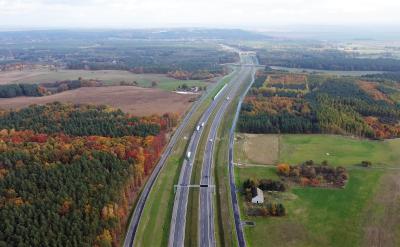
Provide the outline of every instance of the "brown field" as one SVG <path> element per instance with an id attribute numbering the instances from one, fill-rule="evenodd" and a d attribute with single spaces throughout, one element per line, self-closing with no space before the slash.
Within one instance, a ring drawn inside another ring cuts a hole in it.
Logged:
<path id="1" fill-rule="evenodd" d="M 279 139 L 280 139 L 278 135 L 271 135 L 249 134 L 237 134 L 236 139 L 237 139 L 235 147 L 236 151 L 236 159 L 238 163 L 263 164 L 263 165 L 274 164 L 278 161 L 279 151 Z"/>
<path id="2" fill-rule="evenodd" d="M 0 84 L 5 84 L 15 82 L 19 82 L 17 81 L 28 79 L 29 77 L 33 77 L 32 78 L 46 74 L 46 70 L 26 70 L 22 71 L 12 71 L 0 72 Z"/>
<path id="3" fill-rule="evenodd" d="M 400 242 L 400 182 L 398 178 L 400 174 L 399 170 L 387 172 L 380 180 L 380 186 L 374 197 L 367 207 L 364 213 L 365 216 L 363 246 L 388 246 L 386 247 L 394 246 L 392 247 L 399 246 Z"/>
<path id="4" fill-rule="evenodd" d="M 76 80 L 80 77 L 87 79 L 93 79 L 105 82 L 117 82 L 124 81 L 131 82 L 134 80 L 161 80 L 167 77 L 163 75 L 149 74 L 135 74 L 127 71 L 113 70 L 100 70 L 96 71 L 80 70 L 63 70 L 53 71 L 46 69 L 25 69 L 27 70 L 16 71 L 12 71 L 0 72 L 0 84 L 15 83 L 48 83 L 56 81 L 71 80 Z"/>
<path id="5" fill-rule="evenodd" d="M 66 91 L 61 93 L 48 96 L 38 97 L 31 97 L 1 98 L 0 101 L 0 108 L 7 109 L 19 109 L 34 104 L 44 104 L 56 101 L 64 103 L 100 104 L 105 104 L 139 116 L 155 114 L 162 114 L 168 112 L 174 112 L 182 114 L 188 109 L 191 104 L 189 101 L 193 98 L 193 95 L 182 95 L 157 89 L 144 88 L 129 86 L 110 86 L 108 87 L 101 87 L 81 88 L 74 90 Z"/>

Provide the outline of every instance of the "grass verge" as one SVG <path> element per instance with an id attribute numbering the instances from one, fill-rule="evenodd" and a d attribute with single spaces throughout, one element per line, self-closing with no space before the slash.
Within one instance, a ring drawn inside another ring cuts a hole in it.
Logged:
<path id="1" fill-rule="evenodd" d="M 230 80 L 235 72 L 225 77 L 210 91 L 197 111 L 192 116 L 188 125 L 183 132 L 183 136 L 188 137 L 185 139 L 180 139 L 174 149 L 172 154 L 168 159 L 164 167 L 156 181 L 150 193 L 139 224 L 135 240 L 134 242 L 135 246 L 167 246 L 170 226 L 170 220 L 172 216 L 173 203 L 175 194 L 173 185 L 177 183 L 186 148 L 191 134 L 203 112 L 207 108 L 211 101 L 213 96 L 218 92 L 218 88 L 223 83 L 225 83 Z"/>
<path id="2" fill-rule="evenodd" d="M 186 219 L 185 240 L 185 246 L 198 246 L 198 237 L 199 231 L 198 227 L 199 219 L 199 199 L 200 194 L 198 189 L 194 188 L 189 191 L 188 206 Z M 210 131 L 211 126 L 214 119 L 218 110 L 223 102 L 224 101 L 220 101 L 212 113 L 206 125 L 199 143 L 198 150 L 196 153 L 196 156 L 192 173 L 191 184 L 198 184 L 200 183 L 202 167 L 205 147 L 208 141 L 208 135 Z M 209 97 L 214 97 L 222 87 L 233 78 L 229 76 L 222 80 L 220 84 L 215 87 Z"/>
<path id="3" fill-rule="evenodd" d="M 229 106 L 225 114 L 219 127 L 214 154 L 214 175 L 216 188 L 215 209 L 217 217 L 216 218 L 216 240 L 218 246 L 236 246 L 237 244 L 236 231 L 233 222 L 234 222 L 231 204 L 229 178 L 228 165 L 229 138 L 229 134 L 233 121 L 237 106 L 239 101 L 238 95 L 233 102 Z M 243 84 L 237 94 L 241 94 L 251 81 L 250 75 Z"/>

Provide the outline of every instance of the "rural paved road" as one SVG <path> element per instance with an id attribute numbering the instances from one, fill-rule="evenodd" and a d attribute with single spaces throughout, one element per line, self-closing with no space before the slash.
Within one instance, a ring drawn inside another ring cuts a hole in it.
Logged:
<path id="1" fill-rule="evenodd" d="M 182 132 L 187 126 L 193 113 L 197 111 L 199 107 L 208 94 L 204 94 L 203 97 L 194 104 L 191 109 L 185 117 L 182 122 L 173 135 L 154 169 L 142 191 L 138 200 L 134 211 L 131 217 L 130 223 L 125 237 L 124 243 L 123 247 L 129 247 L 134 245 L 134 241 L 139 223 L 148 197 L 153 186 L 160 172 L 164 166 L 168 157 L 171 153 L 177 142 L 181 136 Z"/>

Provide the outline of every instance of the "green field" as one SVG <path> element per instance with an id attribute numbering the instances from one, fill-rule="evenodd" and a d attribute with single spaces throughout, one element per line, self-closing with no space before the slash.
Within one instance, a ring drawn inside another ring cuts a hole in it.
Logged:
<path id="1" fill-rule="evenodd" d="M 400 139 L 381 141 L 362 140 L 353 138 L 330 135 L 282 135 L 280 142 L 279 161 L 291 164 L 297 164 L 311 159 L 317 162 L 321 162 L 326 159 L 330 164 L 335 165 L 348 166 L 358 164 L 365 159 L 375 164 L 380 165 L 391 166 L 400 165 Z"/>
<path id="2" fill-rule="evenodd" d="M 400 161 L 400 140 L 378 141 L 359 140 L 346 137 L 327 135 L 285 135 L 280 137 L 280 145 L 279 162 L 287 162 L 293 164 L 297 164 L 311 159 L 318 162 L 328 160 L 331 165 L 342 165 L 348 167 L 350 178 L 344 189 L 333 189 L 302 187 L 291 187 L 281 199 L 287 210 L 287 216 L 281 217 L 250 217 L 245 215 L 244 208 L 244 197 L 239 195 L 242 219 L 256 222 L 256 227 L 245 227 L 245 235 L 249 246 L 336 246 L 340 247 L 353 246 L 378 246 L 375 241 L 392 244 L 382 246 L 398 246 L 400 239 L 400 217 L 395 216 L 400 212 L 398 201 L 400 197 L 396 191 L 397 175 L 390 179 L 387 175 L 399 172 L 397 167 Z M 245 179 L 252 178 L 258 179 L 265 178 L 277 179 L 275 168 L 270 166 L 239 166 L 235 167 L 236 183 L 239 188 Z M 378 169 L 365 169 L 355 166 L 362 160 L 371 160 Z M 390 226 L 380 232 L 387 222 L 391 222 Z M 375 229 L 369 233 L 368 229 Z M 329 157 L 325 154 L 329 152 Z M 373 216 L 373 220 L 368 220 Z"/>
<path id="3" fill-rule="evenodd" d="M 242 207 L 242 212 L 242 219 L 253 221 L 256 223 L 256 227 L 249 227 L 245 228 L 246 240 L 250 246 L 302 246 L 306 247 L 317 246 L 336 246 L 340 247 L 351 246 L 359 246 L 363 236 L 363 210 L 366 205 L 371 199 L 375 190 L 375 186 L 383 172 L 382 170 L 352 170 L 350 173 L 350 179 L 345 189 L 297 188 L 292 188 L 290 191 L 292 199 L 283 201 L 289 215 L 279 218 L 246 217 Z M 275 168 L 256 167 L 236 169 L 236 179 L 238 187 L 247 177 L 260 178 L 275 178 Z M 241 196 L 241 205 L 243 205 L 243 197 Z"/>
<path id="4" fill-rule="evenodd" d="M 156 87 L 164 90 L 171 91 L 176 89 L 180 85 L 187 84 L 189 87 L 194 86 L 201 86 L 201 87 L 209 85 L 211 83 L 199 80 L 177 80 L 161 74 L 135 74 L 127 71 L 117 70 L 99 70 L 95 71 L 83 70 L 60 70 L 56 71 L 42 70 L 35 70 L 31 71 L 9 72 L 0 74 L 0 82 L 13 83 L 47 83 L 66 80 L 77 80 L 78 78 L 98 80 L 106 84 L 112 85 L 122 83 L 120 82 L 131 83 L 136 82 L 141 87 L 152 87 L 152 83 L 153 81 L 157 83 Z"/>

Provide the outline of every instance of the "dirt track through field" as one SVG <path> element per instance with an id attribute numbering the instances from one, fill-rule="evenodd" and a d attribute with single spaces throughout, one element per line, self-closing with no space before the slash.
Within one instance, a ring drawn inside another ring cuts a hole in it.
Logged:
<path id="1" fill-rule="evenodd" d="M 157 89 L 152 89 L 129 86 L 112 86 L 108 87 L 99 87 L 81 88 L 74 90 L 67 91 L 57 94 L 41 97 L 31 97 L 1 98 L 0 101 L 0 108 L 7 109 L 19 109 L 34 104 L 44 104 L 56 101 L 64 103 L 91 104 L 102 104 L 109 105 L 115 108 L 119 108 L 124 111 L 140 116 L 155 114 L 161 114 L 169 112 L 174 112 L 182 114 L 187 110 L 191 103 L 188 101 L 194 97 L 191 95 L 182 95 Z"/>

